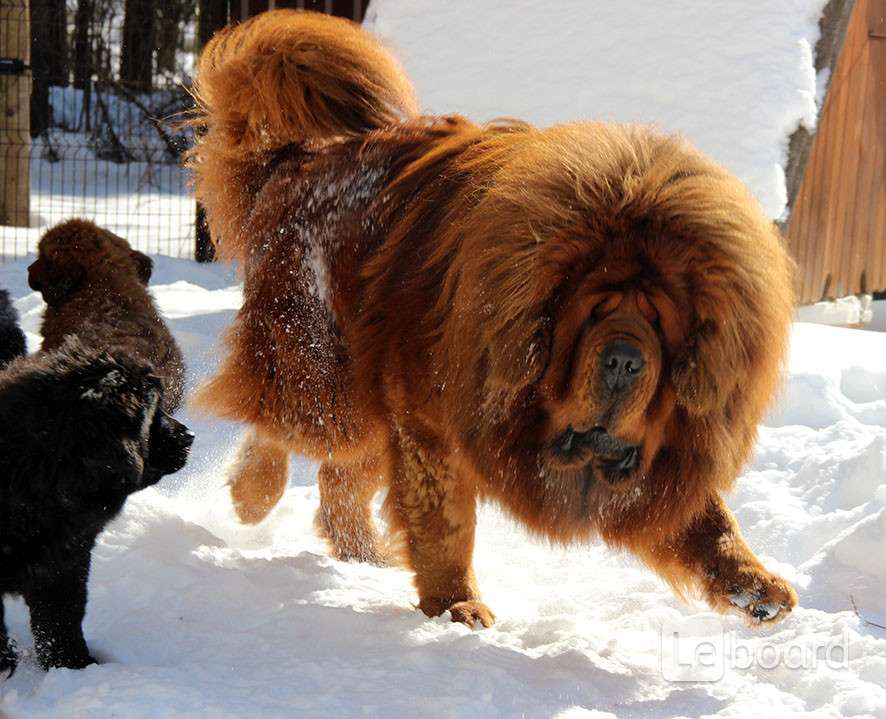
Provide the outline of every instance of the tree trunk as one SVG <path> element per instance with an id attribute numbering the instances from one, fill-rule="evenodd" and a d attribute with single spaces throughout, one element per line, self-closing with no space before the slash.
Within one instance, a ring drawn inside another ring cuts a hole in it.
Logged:
<path id="1" fill-rule="evenodd" d="M 211 38 L 214 33 L 228 23 L 230 15 L 230 5 L 229 0 L 198 0 L 198 38 L 199 48 L 202 48 Z"/>
<path id="2" fill-rule="evenodd" d="M 80 89 L 88 89 L 93 71 L 93 62 L 91 42 L 91 29 L 93 9 L 93 0 L 78 0 L 75 19 L 74 56 L 74 86 Z"/>
<path id="3" fill-rule="evenodd" d="M 155 32 L 155 7 L 154 0 L 126 0 L 124 21 L 120 71 L 121 82 L 126 83 L 131 90 L 138 92 L 150 92 L 152 84 L 152 73 L 153 47 Z"/>
<path id="4" fill-rule="evenodd" d="M 33 87 L 31 97 L 31 136 L 35 137 L 44 132 L 50 125 L 49 86 L 54 85 L 64 86 L 68 84 L 68 55 L 67 32 L 64 0 L 38 0 L 31 9 L 31 62 Z"/>
<path id="5" fill-rule="evenodd" d="M 0 224 L 25 227 L 29 226 L 30 166 L 30 134 L 29 130 L 31 77 L 28 70 L 20 74 L 0 75 L 0 97 L 3 103 L 4 112 L 0 113 Z M 30 64 L 30 21 L 27 0 L 23 0 L 12 12 L 0 12 L 0 37 L 4 38 L 3 54 Z"/>
<path id="6" fill-rule="evenodd" d="M 184 0 L 157 0 L 158 17 L 157 24 L 157 53 L 156 58 L 157 72 L 172 74 L 176 68 L 176 53 L 178 49 L 181 31 L 181 25 L 186 13 L 194 8 L 185 7 L 188 3 Z"/>
<path id="7" fill-rule="evenodd" d="M 40 4 L 46 8 L 47 36 L 47 44 L 49 48 L 47 55 L 47 71 L 50 84 L 60 86 L 67 86 L 69 79 L 69 50 L 67 32 L 67 25 L 66 4 L 65 0 L 40 0 Z M 32 35 L 36 37 L 37 31 L 32 7 Z M 32 44 L 32 61 L 34 47 Z"/>

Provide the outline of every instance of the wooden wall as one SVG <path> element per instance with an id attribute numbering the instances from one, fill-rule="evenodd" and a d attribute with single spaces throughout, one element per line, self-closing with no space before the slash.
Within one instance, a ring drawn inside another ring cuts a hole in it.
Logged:
<path id="1" fill-rule="evenodd" d="M 806 303 L 860 293 L 886 290 L 886 0 L 857 0 L 850 19 L 845 40 L 820 118 L 814 142 L 787 229 L 788 243 L 799 265 L 798 289 L 800 302 Z"/>

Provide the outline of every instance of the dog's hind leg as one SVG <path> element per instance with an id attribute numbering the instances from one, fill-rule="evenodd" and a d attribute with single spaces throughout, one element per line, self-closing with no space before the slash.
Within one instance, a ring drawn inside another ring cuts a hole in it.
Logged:
<path id="1" fill-rule="evenodd" d="M 14 649 L 14 645 L 8 636 L 4 618 L 4 610 L 2 593 L 0 596 L 0 677 L 5 673 L 7 678 L 12 676 L 17 666 L 17 657 Z"/>
<path id="2" fill-rule="evenodd" d="M 372 499 L 385 482 L 380 463 L 377 459 L 363 458 L 349 463 L 327 461 L 322 464 L 319 471 L 320 505 L 315 520 L 316 529 L 327 539 L 336 558 L 345 561 L 362 561 L 379 565 L 386 565 L 388 561 L 382 546 L 382 541 L 372 517 Z"/>
<path id="3" fill-rule="evenodd" d="M 281 498 L 286 488 L 288 477 L 288 449 L 256 428 L 249 434 L 241 447 L 238 459 L 229 481 L 231 494 L 235 510 L 241 522 L 248 524 L 256 524 L 266 517 Z"/>

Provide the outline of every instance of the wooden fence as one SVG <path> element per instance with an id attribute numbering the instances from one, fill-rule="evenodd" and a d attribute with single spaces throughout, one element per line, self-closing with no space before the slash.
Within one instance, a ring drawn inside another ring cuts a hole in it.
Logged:
<path id="1" fill-rule="evenodd" d="M 789 246 L 799 266 L 798 290 L 801 303 L 886 290 L 886 0 L 857 0 L 850 17 L 845 39 L 820 118 L 814 142 L 793 208 L 787 231 Z"/>

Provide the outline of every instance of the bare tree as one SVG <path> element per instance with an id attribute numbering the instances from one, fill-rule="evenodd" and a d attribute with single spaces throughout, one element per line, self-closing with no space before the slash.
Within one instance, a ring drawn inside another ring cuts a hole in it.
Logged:
<path id="1" fill-rule="evenodd" d="M 156 60 L 157 72 L 171 74 L 177 69 L 176 57 L 182 47 L 185 22 L 195 14 L 195 0 L 157 0 L 157 51 Z"/>
<path id="2" fill-rule="evenodd" d="M 125 0 L 125 6 L 120 71 L 120 79 L 132 89 L 139 92 L 149 92 L 152 85 L 153 53 L 156 13 L 155 0 Z"/>
<path id="3" fill-rule="evenodd" d="M 74 86 L 80 89 L 88 89 L 93 70 L 93 63 L 91 43 L 91 29 L 93 18 L 93 0 L 78 0 L 75 16 L 74 47 Z"/>
<path id="4" fill-rule="evenodd" d="M 198 0 L 198 42 L 200 49 L 208 42 L 216 31 L 226 25 L 231 15 L 230 0 Z"/>
<path id="5" fill-rule="evenodd" d="M 49 94 L 50 85 L 66 86 L 69 80 L 69 65 L 65 0 L 34 0 L 31 9 L 31 63 L 33 82 L 31 101 L 31 134 L 35 137 L 47 129 L 50 121 Z"/>

